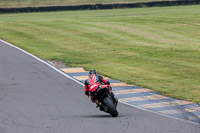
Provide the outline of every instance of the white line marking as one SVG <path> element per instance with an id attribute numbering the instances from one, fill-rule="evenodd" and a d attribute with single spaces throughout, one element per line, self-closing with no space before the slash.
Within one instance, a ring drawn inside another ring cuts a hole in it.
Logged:
<path id="1" fill-rule="evenodd" d="M 50 64 L 34 55 L 16 46 L 13 46 L 15 45 L 9 43 L 5 41 L 0 39 L 0 41 L 8 45 L 21 51 L 25 53 L 39 61 L 45 64 L 51 68 L 58 72 L 64 76 L 70 79 L 83 86 L 84 86 L 84 84 L 70 76 L 65 73 L 59 69 Z M 131 106 L 145 111 L 157 114 L 163 116 L 174 119 L 189 123 L 197 125 L 200 125 L 199 123 L 194 122 L 187 120 L 182 119 L 175 117 L 167 115 L 157 112 L 143 108 L 127 103 L 120 101 L 119 102 L 129 106 Z"/>
<path id="2" fill-rule="evenodd" d="M 36 56 L 20 48 L 9 43 L 5 41 L 0 39 L 0 41 L 8 45 L 21 51 L 25 53 L 39 61 L 45 64 L 58 72 L 68 78 L 83 86 L 85 85 L 72 77 L 68 75 L 59 69 L 50 64 Z"/>
<path id="3" fill-rule="evenodd" d="M 195 122 L 187 120 L 181 119 L 177 117 L 175 117 L 168 115 L 157 112 L 152 110 L 147 110 L 149 109 L 142 108 L 138 106 L 127 103 L 120 101 L 118 101 L 126 105 L 134 107 L 138 109 L 139 109 L 149 112 L 157 114 L 163 116 L 174 119 L 189 123 L 197 125 L 200 125 L 200 123 Z"/>

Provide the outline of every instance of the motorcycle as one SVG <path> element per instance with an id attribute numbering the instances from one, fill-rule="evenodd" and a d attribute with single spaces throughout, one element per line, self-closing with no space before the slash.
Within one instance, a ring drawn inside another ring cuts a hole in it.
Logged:
<path id="1" fill-rule="evenodd" d="M 112 117 L 116 117 L 118 116 L 117 105 L 118 103 L 118 99 L 116 97 L 115 98 L 113 93 L 110 93 L 109 88 L 110 87 L 107 87 L 103 88 L 98 88 L 98 89 L 95 93 L 95 95 L 94 93 L 96 99 L 101 103 L 101 106 L 96 106 L 100 108 L 100 111 L 103 111 L 110 114 Z"/>

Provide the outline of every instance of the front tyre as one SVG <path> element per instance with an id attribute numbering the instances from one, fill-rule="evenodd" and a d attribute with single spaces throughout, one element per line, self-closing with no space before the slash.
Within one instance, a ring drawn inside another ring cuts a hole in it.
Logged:
<path id="1" fill-rule="evenodd" d="M 118 115 L 118 110 L 117 112 L 116 108 L 113 103 L 109 97 L 107 97 L 103 99 L 103 101 L 108 110 L 108 111 L 112 116 L 113 117 L 117 117 Z"/>

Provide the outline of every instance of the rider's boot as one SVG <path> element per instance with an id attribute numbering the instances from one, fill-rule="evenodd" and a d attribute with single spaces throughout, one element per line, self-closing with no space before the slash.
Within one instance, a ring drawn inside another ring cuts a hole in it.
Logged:
<path id="1" fill-rule="evenodd" d="M 97 104 L 96 108 L 98 108 L 99 106 L 100 111 L 103 111 L 103 108 L 102 103 L 97 100 L 93 101 Z"/>

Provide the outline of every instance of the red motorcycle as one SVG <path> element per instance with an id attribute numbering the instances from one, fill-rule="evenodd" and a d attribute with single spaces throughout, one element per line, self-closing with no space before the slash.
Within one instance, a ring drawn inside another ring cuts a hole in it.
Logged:
<path id="1" fill-rule="evenodd" d="M 118 100 L 116 97 L 115 98 L 113 93 L 110 93 L 110 86 L 106 87 L 102 87 L 104 88 L 98 87 L 97 91 L 94 92 L 92 96 L 96 99 L 101 103 L 101 106 L 96 106 L 100 108 L 100 111 L 103 111 L 110 114 L 111 115 L 113 116 L 111 117 L 117 117 L 118 115 L 118 114 L 117 108 Z"/>

